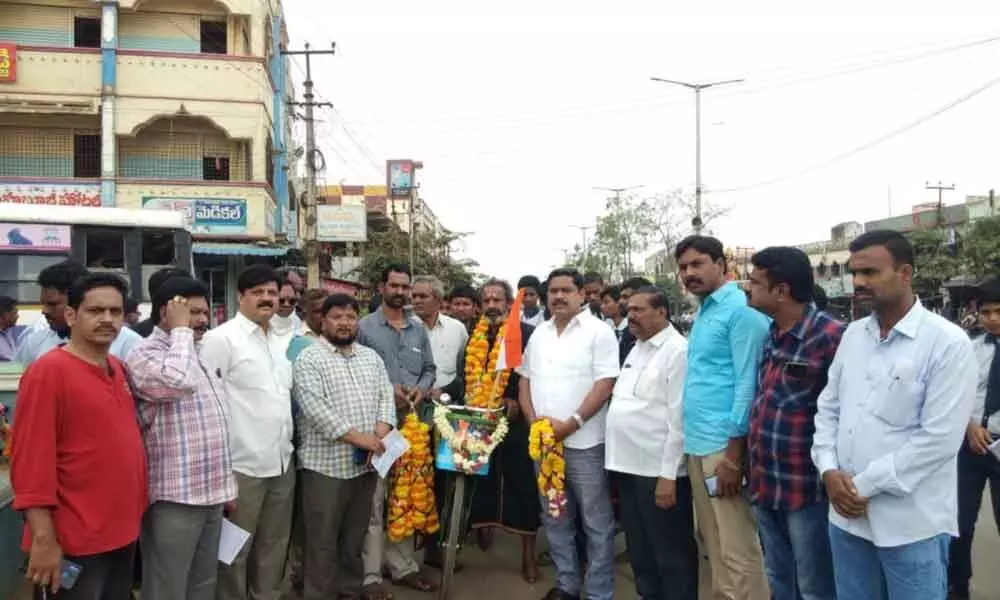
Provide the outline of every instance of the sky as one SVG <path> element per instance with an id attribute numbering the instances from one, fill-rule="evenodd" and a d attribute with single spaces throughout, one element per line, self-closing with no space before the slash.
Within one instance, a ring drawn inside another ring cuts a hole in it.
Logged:
<path id="1" fill-rule="evenodd" d="M 593 225 L 609 194 L 593 188 L 643 186 L 636 194 L 694 189 L 694 99 L 691 91 L 650 81 L 652 77 L 698 82 L 743 78 L 744 82 L 703 92 L 702 174 L 706 202 L 729 211 L 711 227 L 728 247 L 758 247 L 828 240 L 831 226 L 847 221 L 866 221 L 909 212 L 914 204 L 938 199 L 927 183 L 956 186 L 943 197 L 950 204 L 1000 185 L 1000 117 L 1000 2 L 973 0 L 842 0 L 835 2 L 776 0 L 615 0 L 508 0 L 504 2 L 432 0 L 283 0 L 292 47 L 337 45 L 337 54 L 312 58 L 317 97 L 335 107 L 318 111 L 318 140 L 327 162 L 322 183 L 385 184 L 385 160 L 411 158 L 425 163 L 419 177 L 421 195 L 446 228 L 468 234 L 455 253 L 478 261 L 483 273 L 515 280 L 524 274 L 544 275 L 563 260 L 564 250 L 582 242 L 579 226 Z M 295 59 L 295 78 L 302 80 L 302 58 Z"/>

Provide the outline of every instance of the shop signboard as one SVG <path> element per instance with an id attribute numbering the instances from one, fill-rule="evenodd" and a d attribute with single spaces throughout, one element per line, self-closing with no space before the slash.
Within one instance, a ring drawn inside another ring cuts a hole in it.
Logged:
<path id="1" fill-rule="evenodd" d="M 0 83 L 12 83 L 16 82 L 16 72 L 17 60 L 16 45 L 12 43 L 0 42 Z"/>
<path id="2" fill-rule="evenodd" d="M 367 221 L 366 208 L 364 204 L 348 204 L 344 205 L 317 205 L 317 240 L 324 242 L 367 242 Z"/>
<path id="3" fill-rule="evenodd" d="M 196 235 L 241 236 L 247 234 L 247 202 L 243 199 L 209 198 L 147 197 L 143 197 L 142 202 L 143 208 L 180 211 L 184 214 L 187 229 Z"/>
<path id="4" fill-rule="evenodd" d="M 17 251 L 67 253 L 71 248 L 71 227 L 66 225 L 13 223 L 0 223 L 0 251 Z"/>
<path id="5" fill-rule="evenodd" d="M 41 205 L 101 207 L 100 185 L 96 184 L 63 184 L 59 183 L 45 184 L 23 183 L 0 183 L 0 203 Z"/>

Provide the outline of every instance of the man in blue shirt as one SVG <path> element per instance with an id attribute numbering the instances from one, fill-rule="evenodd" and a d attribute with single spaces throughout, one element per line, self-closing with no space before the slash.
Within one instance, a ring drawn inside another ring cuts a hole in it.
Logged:
<path id="1" fill-rule="evenodd" d="M 702 300 L 689 339 L 687 370 L 683 400 L 684 443 L 699 529 L 708 552 L 712 576 L 713 597 L 735 600 L 767 600 L 769 596 L 763 570 L 759 539 L 749 503 L 742 489 L 746 479 L 746 440 L 750 408 L 756 393 L 758 370 L 769 327 L 768 318 L 748 306 L 746 294 L 735 283 L 726 281 L 726 261 L 722 243 L 713 237 L 693 235 L 680 242 L 675 251 L 680 275 L 687 290 Z"/>
<path id="2" fill-rule="evenodd" d="M 89 273 L 85 267 L 71 260 L 67 260 L 44 268 L 38 275 L 37 283 L 41 289 L 39 302 L 43 305 L 42 312 L 48 326 L 33 328 L 21 337 L 17 350 L 12 360 L 26 367 L 52 349 L 65 345 L 69 340 L 70 330 L 65 318 L 68 290 L 75 281 Z M 128 327 L 122 327 L 118 333 L 110 348 L 110 353 L 124 362 L 130 348 L 143 338 Z"/>
<path id="3" fill-rule="evenodd" d="M 978 365 L 971 341 L 961 328 L 923 307 L 913 292 L 914 248 L 900 232 L 875 230 L 858 237 L 849 246 L 855 297 L 874 303 L 874 314 L 849 324 L 828 373 L 828 383 L 818 399 L 812 455 L 832 505 L 829 528 L 838 600 L 944 600 L 947 594 L 947 568 L 950 538 L 957 535 L 957 459 L 976 398 Z"/>

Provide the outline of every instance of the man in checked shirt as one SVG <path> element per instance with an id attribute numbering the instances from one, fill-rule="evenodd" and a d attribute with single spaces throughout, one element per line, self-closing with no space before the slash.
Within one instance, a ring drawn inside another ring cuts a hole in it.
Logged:
<path id="1" fill-rule="evenodd" d="M 299 354 L 293 369 L 293 393 L 299 407 L 296 420 L 299 442 L 297 453 L 300 472 L 302 520 L 305 532 L 303 600 L 361 597 L 365 574 L 362 552 L 371 514 L 377 479 L 369 459 L 386 451 L 381 439 L 390 432 L 396 417 L 393 388 L 383 361 L 375 351 L 357 343 L 359 306 L 352 296 L 333 293 L 323 304 L 322 336 Z M 364 598 L 383 598 L 387 595 L 381 589 L 369 589 Z"/>
<path id="2" fill-rule="evenodd" d="M 749 486 L 755 519 L 763 542 L 765 566 L 774 600 L 832 600 L 836 598 L 828 530 L 829 504 L 818 472 L 810 456 L 818 397 L 827 382 L 827 374 L 846 326 L 818 309 L 811 301 L 814 285 L 811 265 L 805 252 L 792 247 L 768 247 L 752 256 L 753 271 L 750 277 L 750 305 L 771 317 L 770 334 L 764 344 L 756 398 L 751 410 L 748 440 L 750 469 Z"/>
<path id="3" fill-rule="evenodd" d="M 151 320 L 154 326 L 152 333 L 137 344 L 127 358 L 139 401 L 141 419 L 146 427 L 145 442 L 147 453 L 150 506 L 144 517 L 140 541 L 143 565 L 142 600 L 214 600 L 218 569 L 217 558 L 224 506 L 236 498 L 236 484 L 232 469 L 229 443 L 228 418 L 221 380 L 203 366 L 196 348 L 209 325 L 209 292 L 204 284 L 188 276 L 170 278 L 158 289 L 153 299 Z"/>

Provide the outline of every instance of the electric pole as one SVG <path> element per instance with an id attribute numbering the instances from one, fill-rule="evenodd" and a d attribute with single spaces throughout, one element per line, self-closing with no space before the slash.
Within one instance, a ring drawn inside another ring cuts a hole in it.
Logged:
<path id="1" fill-rule="evenodd" d="M 282 50 L 283 55 L 305 55 L 305 64 L 306 78 L 304 82 L 303 102 L 291 102 L 291 106 L 301 106 L 305 108 L 306 133 L 306 160 L 307 178 L 306 201 L 302 203 L 302 211 L 301 222 L 305 225 L 303 233 L 304 253 L 307 264 L 307 284 L 309 288 L 320 288 L 319 265 L 319 251 L 317 237 L 317 215 L 316 162 L 318 153 L 315 141 L 315 130 L 314 107 L 333 107 L 330 102 L 316 102 L 313 91 L 314 85 L 311 76 L 311 55 L 334 55 L 336 43 L 333 42 L 329 50 L 312 50 L 307 42 L 301 51 Z"/>
<path id="2" fill-rule="evenodd" d="M 943 185 L 940 181 L 935 185 L 933 185 L 928 182 L 924 183 L 927 190 L 936 190 L 938 193 L 937 211 L 938 221 L 938 227 L 944 226 L 943 194 L 943 191 L 951 191 L 955 190 L 955 185 Z"/>
<path id="3" fill-rule="evenodd" d="M 614 194 L 615 208 L 620 210 L 621 206 L 621 195 L 625 192 L 645 187 L 642 185 L 635 186 L 615 188 L 601 187 L 594 187 L 595 190 L 610 192 Z M 626 250 L 623 262 L 623 276 L 627 277 L 632 268 L 631 255 L 631 238 L 628 237 L 625 244 Z M 610 266 L 608 275 L 612 277 L 614 270 L 614 266 Z M 626 235 L 629 228 L 625 227 Z"/>
<path id="4" fill-rule="evenodd" d="M 587 258 L 588 258 L 587 235 L 587 231 L 594 228 L 594 226 L 588 226 L 570 225 L 570 227 L 580 230 L 582 234 L 582 241 L 583 245 L 581 251 L 581 262 L 580 267 L 581 271 L 586 270 Z"/>
<path id="5" fill-rule="evenodd" d="M 703 228 L 702 209 L 702 197 L 703 191 L 701 169 L 701 92 L 705 89 L 744 82 L 743 79 L 724 80 L 706 83 L 691 83 L 654 77 L 650 77 L 651 81 L 682 86 L 695 91 L 695 162 L 696 176 L 695 199 L 695 216 L 691 223 L 696 234 L 700 234 Z"/>

